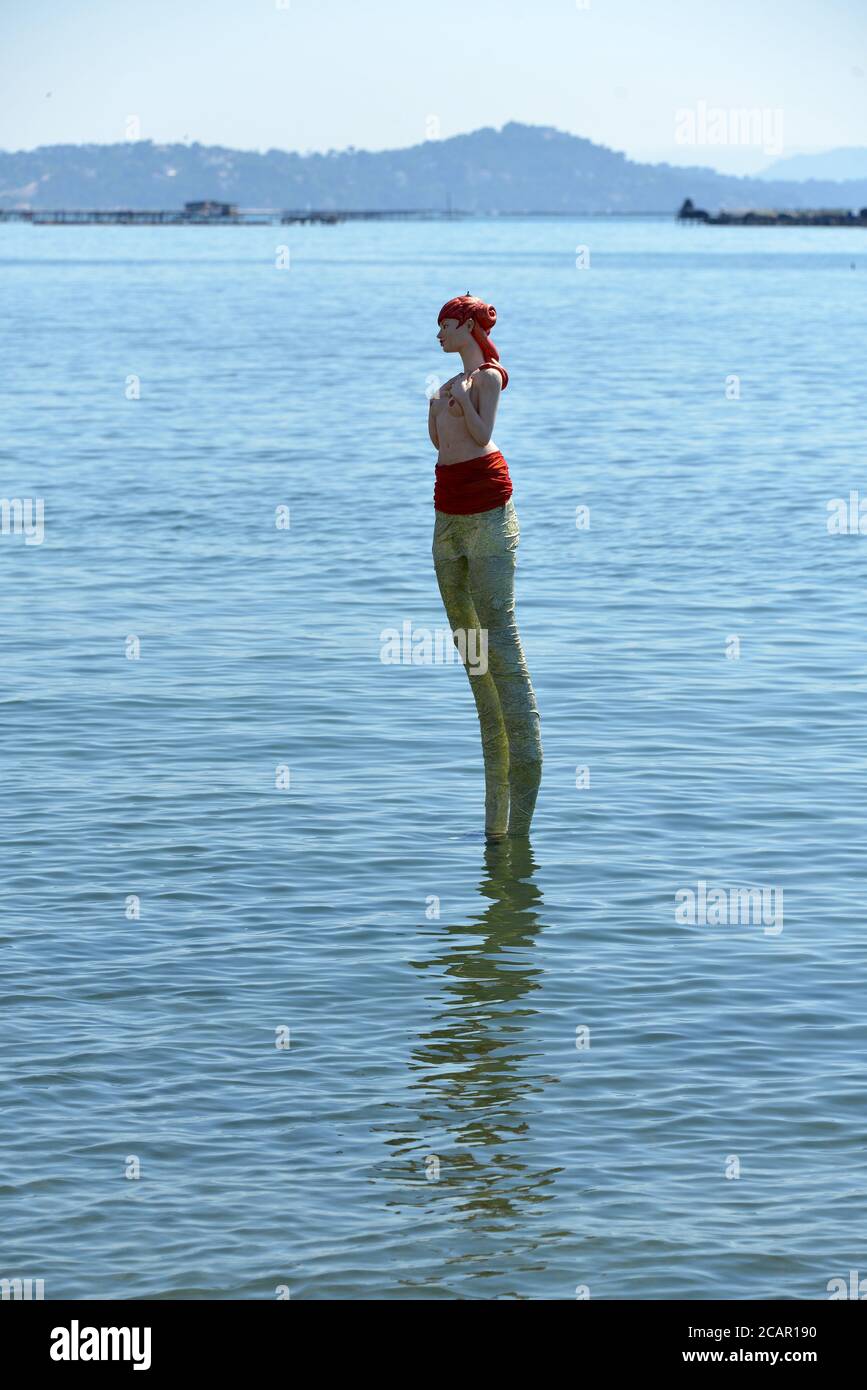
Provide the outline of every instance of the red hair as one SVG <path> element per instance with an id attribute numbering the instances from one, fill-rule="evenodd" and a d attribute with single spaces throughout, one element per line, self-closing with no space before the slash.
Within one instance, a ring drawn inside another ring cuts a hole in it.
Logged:
<path id="1" fill-rule="evenodd" d="M 489 305 L 479 298 L 466 294 L 454 298 L 444 304 L 438 315 L 438 323 L 442 323 L 444 319 L 455 319 L 460 326 L 470 318 L 474 320 L 472 335 L 482 351 L 485 365 L 495 366 L 501 375 L 504 390 L 508 383 L 508 375 L 505 369 L 499 365 L 499 353 L 487 333 L 497 321 L 497 312 L 493 305 Z"/>

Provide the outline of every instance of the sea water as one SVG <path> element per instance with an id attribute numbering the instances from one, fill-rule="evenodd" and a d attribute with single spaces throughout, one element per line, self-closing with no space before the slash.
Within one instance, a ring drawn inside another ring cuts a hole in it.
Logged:
<path id="1" fill-rule="evenodd" d="M 0 1121 L 0 1277 L 42 1279 L 49 1298 L 353 1299 L 828 1298 L 829 1282 L 867 1268 L 865 845 L 867 665 L 863 312 L 867 243 L 863 230 L 682 227 L 667 219 L 458 219 L 260 228 L 0 227 L 0 417 L 3 861 L 0 930 L 4 1034 Z M 467 289 L 497 306 L 495 341 L 511 376 L 493 436 L 509 462 L 520 526 L 517 615 L 541 713 L 545 768 L 530 847 L 485 849 L 480 736 L 465 673 L 451 660 L 384 661 L 383 631 L 435 632 L 445 623 L 431 561 L 433 467 L 426 394 L 458 366 L 436 343 L 439 305 Z"/>

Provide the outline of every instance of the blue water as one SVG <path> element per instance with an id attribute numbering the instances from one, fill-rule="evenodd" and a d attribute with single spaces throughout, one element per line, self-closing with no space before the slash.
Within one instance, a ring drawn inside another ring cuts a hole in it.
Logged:
<path id="1" fill-rule="evenodd" d="M 679 227 L 659 219 L 506 219 L 303 228 L 0 228 L 0 493 L 45 500 L 44 541 L 1 535 L 3 816 L 0 1276 L 44 1277 L 46 1298 L 326 1299 L 628 1298 L 826 1298 L 829 1279 L 867 1268 L 867 970 L 864 857 L 867 786 L 867 536 L 828 534 L 828 500 L 866 489 L 863 367 L 864 231 Z M 485 849 L 479 732 L 465 675 L 456 665 L 384 665 L 381 631 L 444 626 L 430 555 L 434 453 L 425 433 L 429 377 L 454 370 L 434 341 L 439 304 L 467 287 L 498 306 L 497 344 L 511 375 L 494 438 L 510 463 L 521 530 L 517 613 L 540 707 L 546 761 L 531 849 Z M 783 894 L 784 928 L 677 922 L 674 895 L 701 882 Z"/>

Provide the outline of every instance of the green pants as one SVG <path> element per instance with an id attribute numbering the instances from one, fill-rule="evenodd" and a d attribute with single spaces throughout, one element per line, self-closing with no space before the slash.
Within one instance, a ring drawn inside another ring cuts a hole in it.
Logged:
<path id="1" fill-rule="evenodd" d="M 477 675 L 465 664 L 479 717 L 485 772 L 485 826 L 488 837 L 528 835 L 541 777 L 543 757 L 539 714 L 516 623 L 514 599 L 514 575 L 520 527 L 511 498 L 505 505 L 480 513 L 464 516 L 435 512 L 433 555 L 437 579 L 451 631 L 467 633 L 480 628 L 487 631 L 487 671 Z M 480 651 L 478 640 L 472 650 Z"/>

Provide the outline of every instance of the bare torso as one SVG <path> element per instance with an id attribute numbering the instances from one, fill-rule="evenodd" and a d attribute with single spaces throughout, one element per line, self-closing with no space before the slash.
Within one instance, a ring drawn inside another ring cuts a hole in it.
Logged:
<path id="1" fill-rule="evenodd" d="M 462 371 L 440 387 L 438 396 L 433 398 L 431 407 L 438 443 L 437 464 L 448 465 L 465 461 L 498 451 L 493 437 L 484 448 L 474 440 L 467 427 L 463 411 L 457 402 L 451 402 L 450 387 L 462 378 L 470 381 L 470 397 L 473 405 L 478 411 L 479 401 L 478 370 L 468 377 Z"/>

